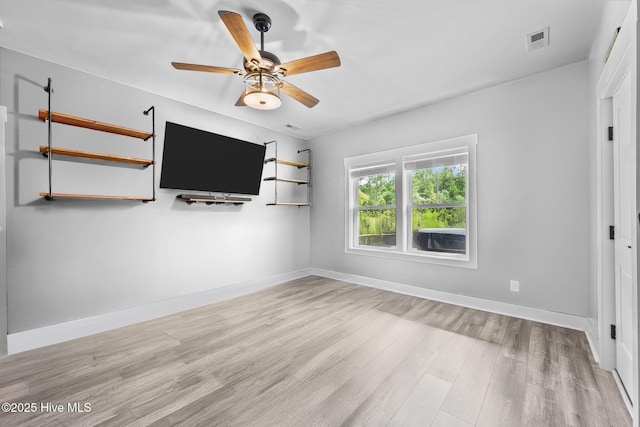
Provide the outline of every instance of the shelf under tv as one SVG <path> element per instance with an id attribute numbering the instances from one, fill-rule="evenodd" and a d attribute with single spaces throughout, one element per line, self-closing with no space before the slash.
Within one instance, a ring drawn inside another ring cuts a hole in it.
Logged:
<path id="1" fill-rule="evenodd" d="M 297 207 L 306 206 L 311 206 L 311 203 L 307 202 L 278 202 L 276 203 L 267 203 L 267 206 L 299 206 Z"/>
<path id="2" fill-rule="evenodd" d="M 176 198 L 179 200 L 185 201 L 187 204 L 200 203 L 204 203 L 208 205 L 215 204 L 226 204 L 241 205 L 248 202 L 252 200 L 251 198 L 241 197 L 227 197 L 211 196 L 191 194 L 179 194 Z"/>

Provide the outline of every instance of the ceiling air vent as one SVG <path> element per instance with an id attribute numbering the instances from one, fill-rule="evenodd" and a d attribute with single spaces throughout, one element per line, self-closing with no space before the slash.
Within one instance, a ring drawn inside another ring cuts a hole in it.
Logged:
<path id="1" fill-rule="evenodd" d="M 542 48 L 549 45 L 549 26 L 543 29 L 532 33 L 527 35 L 527 49 L 529 52 L 538 49 Z"/>

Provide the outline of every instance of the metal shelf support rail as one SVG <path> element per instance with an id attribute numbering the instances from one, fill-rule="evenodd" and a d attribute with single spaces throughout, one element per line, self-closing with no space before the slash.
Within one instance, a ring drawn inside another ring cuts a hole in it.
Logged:
<path id="1" fill-rule="evenodd" d="M 151 111 L 152 125 L 152 133 L 151 137 L 152 141 L 152 161 L 153 159 L 152 168 L 152 201 L 156 201 L 156 188 L 155 184 L 156 174 L 156 163 L 155 159 L 156 143 L 155 120 L 155 107 L 151 105 L 151 107 L 142 113 L 147 116 L 148 116 Z M 148 137 L 145 141 L 149 139 Z"/>
<path id="2" fill-rule="evenodd" d="M 273 141 L 265 142 L 264 145 L 267 146 L 270 144 L 275 143 L 275 151 L 274 158 L 277 160 L 274 160 L 274 176 L 278 177 L 278 161 L 277 163 L 278 155 L 278 145 L 276 140 L 271 140 Z M 276 179 L 274 182 L 274 203 L 278 204 L 278 183 Z"/>
<path id="3" fill-rule="evenodd" d="M 48 196 L 46 196 L 46 200 L 53 200 L 52 185 L 52 163 L 53 159 L 52 146 L 52 120 L 51 116 L 52 114 L 51 103 L 52 93 L 53 91 L 51 83 L 52 83 L 52 78 L 48 78 L 47 86 L 44 87 L 44 91 L 48 93 L 48 120 L 47 118 L 48 126 L 48 191 Z"/>
<path id="4" fill-rule="evenodd" d="M 298 154 L 305 152 L 309 153 L 308 154 L 308 162 L 309 166 L 307 166 L 307 201 L 310 205 L 312 202 L 312 191 L 311 170 L 312 160 L 311 155 L 312 157 L 312 153 L 311 149 L 304 149 L 302 150 L 297 150 Z"/>

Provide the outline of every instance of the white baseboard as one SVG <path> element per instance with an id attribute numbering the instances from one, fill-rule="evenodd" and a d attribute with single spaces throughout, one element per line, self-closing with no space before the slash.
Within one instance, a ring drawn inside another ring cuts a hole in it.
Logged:
<path id="1" fill-rule="evenodd" d="M 583 317 L 540 309 L 417 287 L 409 285 L 323 269 L 309 268 L 267 278 L 230 285 L 142 306 L 71 321 L 7 335 L 8 354 L 13 354 L 86 336 L 156 318 L 275 286 L 282 283 L 311 275 L 315 275 L 375 288 L 458 305 L 583 331 L 587 331 L 587 320 Z M 587 334 L 595 358 L 596 354 L 591 337 Z"/>
<path id="2" fill-rule="evenodd" d="M 622 382 L 616 369 L 613 369 L 611 372 L 620 394 L 629 413 L 633 418 L 633 407 L 630 400 L 626 390 Z"/>
<path id="3" fill-rule="evenodd" d="M 315 275 L 375 288 L 418 297 L 462 306 L 500 314 L 583 331 L 587 330 L 587 319 L 583 317 L 574 315 L 490 300 L 429 289 L 362 276 L 315 268 L 310 268 L 308 273 Z"/>
<path id="4" fill-rule="evenodd" d="M 591 349 L 592 354 L 596 362 L 598 363 L 600 362 L 599 353 L 599 341 L 597 331 L 597 323 L 594 324 L 593 319 L 587 319 L 587 327 L 585 332 L 586 337 Z"/>
<path id="5" fill-rule="evenodd" d="M 8 354 L 13 354 L 70 340 L 145 321 L 208 304 L 246 294 L 310 275 L 308 268 L 267 278 L 229 285 L 205 291 L 178 297 L 146 305 L 57 324 L 7 335 Z"/>

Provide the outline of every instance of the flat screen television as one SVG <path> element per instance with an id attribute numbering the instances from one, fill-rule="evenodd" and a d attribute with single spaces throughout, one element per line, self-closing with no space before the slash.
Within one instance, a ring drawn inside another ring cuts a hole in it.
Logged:
<path id="1" fill-rule="evenodd" d="M 162 166 L 160 184 L 161 188 L 254 195 L 259 194 L 265 155 L 265 146 L 166 121 Z"/>

